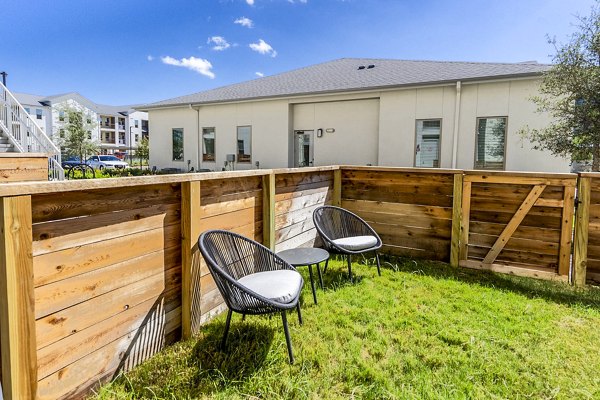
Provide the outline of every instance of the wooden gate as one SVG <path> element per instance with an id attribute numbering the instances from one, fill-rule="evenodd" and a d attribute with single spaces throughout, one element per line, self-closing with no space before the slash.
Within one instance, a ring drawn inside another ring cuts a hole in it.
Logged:
<path id="1" fill-rule="evenodd" d="M 568 280 L 570 265 L 577 174 L 539 174 L 473 171 L 464 173 L 461 200 L 461 220 L 459 246 L 459 265 L 465 267 L 490 270 L 518 275 L 552 279 Z"/>

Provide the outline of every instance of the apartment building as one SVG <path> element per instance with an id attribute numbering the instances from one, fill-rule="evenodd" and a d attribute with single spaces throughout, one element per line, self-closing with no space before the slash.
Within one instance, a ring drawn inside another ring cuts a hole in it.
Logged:
<path id="1" fill-rule="evenodd" d="M 45 96 L 20 93 L 14 93 L 16 98 L 36 121 L 40 127 L 56 144 L 60 146 L 60 138 L 64 136 L 65 119 L 64 108 L 69 107 L 78 109 L 83 113 L 87 120 L 93 127 L 90 131 L 91 139 L 100 144 L 100 154 L 134 154 L 142 138 L 149 136 L 147 112 L 135 110 L 133 106 L 114 106 L 98 104 L 75 92 L 50 96 Z"/>

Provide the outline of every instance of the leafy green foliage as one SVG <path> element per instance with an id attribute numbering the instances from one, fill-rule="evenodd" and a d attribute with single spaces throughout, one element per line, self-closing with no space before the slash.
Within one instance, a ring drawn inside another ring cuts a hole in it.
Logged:
<path id="1" fill-rule="evenodd" d="M 343 399 L 354 398 L 377 399 L 501 399 L 505 398 L 584 399 L 600 398 L 599 358 L 596 350 L 600 339 L 600 291 L 596 289 L 574 289 L 565 284 L 455 268 L 436 262 L 393 259 L 383 263 L 383 276 L 378 278 L 375 266 L 355 263 L 356 283 L 348 283 L 345 263 L 333 260 L 325 276 L 325 291 L 318 290 L 319 305 L 313 305 L 307 269 L 299 268 L 305 279 L 302 301 L 304 324 L 300 326 L 294 313 L 288 317 L 297 364 L 289 365 L 279 316 L 248 316 L 244 322 L 234 313 L 226 353 L 218 349 L 224 325 L 224 315 L 204 327 L 196 337 L 173 345 L 135 369 L 100 389 L 95 399 L 185 399 L 208 398 L 225 399 L 260 398 L 285 399 Z"/>
<path id="2" fill-rule="evenodd" d="M 69 105 L 65 105 L 58 110 L 63 114 L 65 119 L 64 124 L 64 135 L 61 133 L 61 145 L 65 150 L 67 156 L 77 156 L 81 160 L 85 160 L 89 155 L 96 154 L 100 148 L 99 143 L 95 142 L 91 139 L 91 132 L 96 128 L 96 123 L 79 109 Z"/>
<path id="3" fill-rule="evenodd" d="M 140 161 L 140 165 L 141 165 L 145 162 L 146 165 L 148 165 L 149 155 L 149 141 L 148 137 L 143 137 L 138 145 L 138 147 L 136 151 L 136 155 L 139 157 Z"/>
<path id="4" fill-rule="evenodd" d="M 588 17 L 578 17 L 578 31 L 574 33 L 567 44 L 560 44 L 554 39 L 549 39 L 549 43 L 554 45 L 556 53 L 553 57 L 553 67 L 544 75 L 540 88 L 541 95 L 531 99 L 537 104 L 539 112 L 546 112 L 553 117 L 554 122 L 542 129 L 523 128 L 522 134 L 529 137 L 537 149 L 547 150 L 555 155 L 570 158 L 574 161 L 592 161 L 592 171 L 600 171 L 600 12 L 597 3 Z"/>

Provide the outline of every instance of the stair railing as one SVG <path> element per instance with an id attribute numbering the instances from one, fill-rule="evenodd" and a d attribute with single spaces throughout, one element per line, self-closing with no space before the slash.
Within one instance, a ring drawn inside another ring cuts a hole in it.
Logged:
<path id="1" fill-rule="evenodd" d="M 61 154 L 59 149 L 46 134 L 7 88 L 0 81 L 0 130 L 8 137 L 9 141 L 14 147 L 17 152 L 26 153 L 43 153 L 48 155 L 49 169 L 49 180 L 64 180 L 64 170 L 61 165 Z"/>

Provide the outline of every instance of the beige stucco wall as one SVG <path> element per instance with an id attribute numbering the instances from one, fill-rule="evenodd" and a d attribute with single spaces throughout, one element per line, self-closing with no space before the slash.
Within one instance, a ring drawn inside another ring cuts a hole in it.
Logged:
<path id="1" fill-rule="evenodd" d="M 378 159 L 378 145 L 379 99 L 356 100 L 325 102 L 317 102 L 293 105 L 293 130 L 311 130 L 315 131 L 314 144 L 314 166 L 345 164 L 351 164 L 364 165 L 368 164 L 377 165 Z M 324 129 L 323 137 L 316 137 L 316 129 Z M 327 129 L 334 129 L 334 132 L 326 132 Z"/>
<path id="2" fill-rule="evenodd" d="M 149 125 L 152 131 L 149 141 L 150 149 L 149 160 L 150 166 L 156 166 L 160 169 L 165 168 L 178 168 L 183 170 L 187 170 L 187 160 L 191 160 L 190 166 L 195 166 L 194 162 L 197 158 L 197 111 L 187 108 L 168 109 L 154 110 L 148 113 L 149 119 Z M 183 128 L 184 132 L 184 161 L 172 161 L 172 128 Z"/>
<path id="3" fill-rule="evenodd" d="M 224 166 L 225 154 L 236 153 L 236 126 L 252 125 L 252 164 L 236 164 L 236 169 L 255 168 L 254 163 L 259 160 L 261 168 L 293 166 L 293 130 L 336 129 L 333 133 L 325 132 L 322 138 L 314 137 L 314 165 L 343 164 L 397 166 L 413 166 L 415 159 L 415 141 L 416 119 L 441 119 L 440 167 L 449 168 L 453 166 L 456 104 L 456 84 L 438 86 L 344 94 L 299 97 L 286 99 L 200 106 L 198 110 L 185 108 L 150 111 L 149 117 L 152 128 L 150 163 L 160 168 L 169 167 L 185 168 L 184 163 L 171 161 L 171 129 L 183 127 L 185 140 L 185 160 L 191 160 L 191 166 L 219 170 Z M 545 126 L 549 120 L 547 115 L 537 113 L 530 97 L 537 92 L 538 79 L 518 79 L 493 82 L 462 83 L 458 129 L 456 163 L 456 168 L 473 169 L 475 156 L 476 121 L 478 117 L 508 116 L 506 148 L 506 170 L 529 171 L 569 172 L 569 161 L 533 149 L 531 143 L 517 134 L 526 125 L 533 128 Z M 199 162 L 198 127 L 216 127 L 216 144 L 217 160 L 213 163 Z"/>

